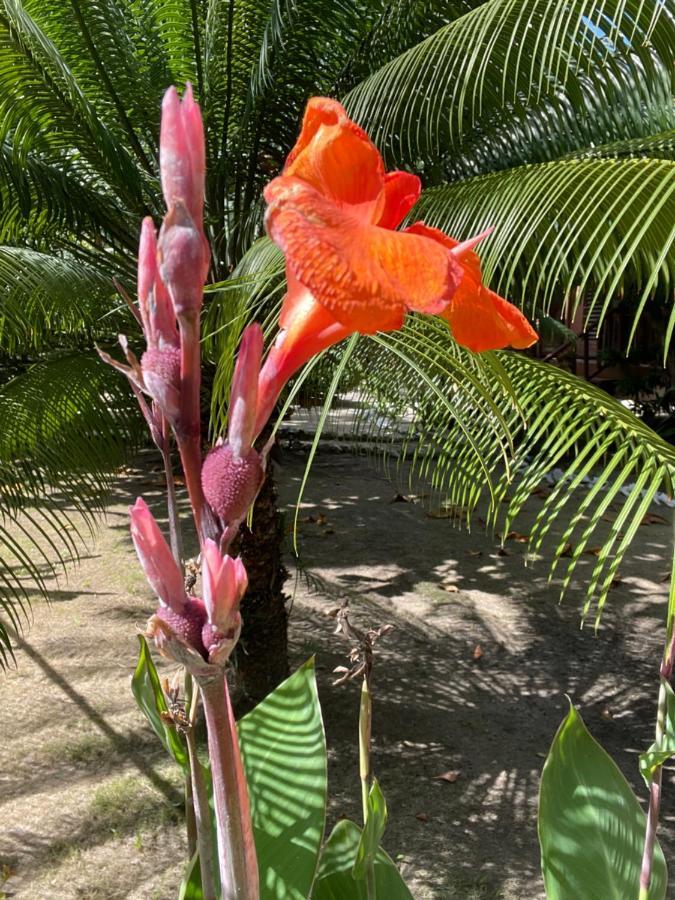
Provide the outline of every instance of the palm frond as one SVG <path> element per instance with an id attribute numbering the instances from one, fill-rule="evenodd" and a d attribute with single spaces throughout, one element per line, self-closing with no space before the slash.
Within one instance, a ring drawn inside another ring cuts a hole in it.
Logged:
<path id="1" fill-rule="evenodd" d="M 589 143 L 628 138 L 672 128 L 671 60 L 675 23 L 665 5 L 652 0 L 571 0 L 538 0 L 525 4 L 517 0 L 489 0 L 384 65 L 358 85 L 345 99 L 349 110 L 372 135 L 392 162 L 413 164 L 425 160 L 428 183 L 437 183 L 443 176 L 456 178 L 512 164 L 547 159 Z"/>
<path id="2" fill-rule="evenodd" d="M 0 387 L 0 420 L 12 426 L 0 430 L 0 607 L 8 622 L 17 630 L 25 622 L 33 595 L 47 596 L 46 580 L 78 557 L 87 538 L 77 521 L 83 521 L 89 532 L 94 526 L 96 515 L 102 511 L 115 467 L 120 465 L 138 445 L 142 429 L 129 388 L 95 357 L 75 353 L 59 354 L 35 364 Z M 11 651 L 6 628 L 0 622 L 0 666 Z"/>
<path id="3" fill-rule="evenodd" d="M 658 293 L 672 304 L 675 273 L 675 163 L 668 159 L 617 158 L 567 159 L 495 173 L 427 191 L 412 214 L 452 234 L 463 238 L 495 225 L 495 231 L 480 247 L 486 278 L 492 278 L 493 287 L 516 301 L 548 312 L 555 299 L 573 310 L 589 287 L 592 292 L 586 311 L 589 316 L 598 306 L 601 323 L 613 299 L 622 293 L 636 296 L 631 340 L 649 297 Z M 664 357 L 667 352 L 674 322 L 672 312 L 664 344 Z"/>
<path id="4" fill-rule="evenodd" d="M 382 457 L 389 472 L 393 463 L 413 492 L 421 483 L 432 492 L 430 503 L 455 512 L 459 522 L 468 523 L 481 500 L 487 500 L 489 521 L 504 537 L 545 477 L 556 469 L 560 478 L 547 495 L 529 535 L 531 553 L 552 558 L 551 578 L 564 559 L 569 559 L 561 585 L 564 594 L 592 539 L 597 560 L 588 584 L 584 616 L 595 601 L 598 619 L 619 567 L 651 503 L 672 495 L 675 482 L 675 449 L 602 390 L 548 364 L 508 351 L 476 357 L 453 344 L 442 321 L 411 316 L 402 332 L 369 338 L 360 370 L 369 374 L 361 380 L 358 395 L 363 414 L 349 425 L 349 435 Z M 463 374 L 456 379 L 451 364 L 460 372 L 473 366 L 482 389 L 479 396 Z M 511 441 L 498 451 L 495 438 L 496 429 Z M 504 465 L 503 452 L 515 448 Z M 399 424 L 407 419 L 407 431 L 401 432 Z M 489 407 L 499 410 L 498 421 Z M 454 413 L 461 410 L 463 422 Z"/>
<path id="5" fill-rule="evenodd" d="M 115 319 L 108 316 L 109 311 L 121 305 L 110 278 L 80 261 L 18 247 L 0 246 L 0 350 L 9 353 L 24 353 L 82 343 L 88 337 L 90 347 L 92 337 L 114 334 Z M 125 320 L 118 315 L 117 323 Z"/>

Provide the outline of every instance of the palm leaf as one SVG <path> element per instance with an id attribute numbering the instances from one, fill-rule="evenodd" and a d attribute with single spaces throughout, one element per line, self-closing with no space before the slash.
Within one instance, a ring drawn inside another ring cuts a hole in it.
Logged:
<path id="1" fill-rule="evenodd" d="M 594 133 L 597 141 L 625 138 L 673 127 L 673 111 L 670 99 L 671 54 L 675 24 L 665 5 L 649 0 L 567 0 L 538 0 L 525 4 L 517 0 L 489 0 L 390 61 L 359 84 L 346 98 L 348 109 L 373 136 L 392 161 L 412 163 L 420 157 L 428 162 L 435 180 L 446 156 L 460 158 L 471 142 L 487 143 L 503 124 L 499 152 L 524 141 L 519 123 L 527 125 L 527 110 L 542 102 L 550 104 L 545 133 L 538 129 L 532 130 L 530 143 L 549 142 L 560 149 L 571 126 L 580 126 L 567 142 L 570 151 Z"/>
<path id="2" fill-rule="evenodd" d="M 618 158 L 566 159 L 487 175 L 427 191 L 412 215 L 462 238 L 496 225 L 496 231 L 480 247 L 486 278 L 491 278 L 496 290 L 523 304 L 535 299 L 538 309 L 548 312 L 555 300 L 565 302 L 573 312 L 588 287 L 592 288 L 587 317 L 599 306 L 601 322 L 616 294 L 634 292 L 637 297 L 631 341 L 648 297 L 658 292 L 672 302 L 675 277 L 675 163 L 668 159 Z M 673 324 L 672 314 L 663 354 L 668 351 Z"/>

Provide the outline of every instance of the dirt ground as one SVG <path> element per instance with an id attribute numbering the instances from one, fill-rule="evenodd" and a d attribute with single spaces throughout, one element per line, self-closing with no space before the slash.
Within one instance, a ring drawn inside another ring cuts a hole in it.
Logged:
<path id="1" fill-rule="evenodd" d="M 292 662 L 295 666 L 315 652 L 329 749 L 330 826 L 342 814 L 358 819 L 360 806 L 356 738 L 358 691 L 356 684 L 331 687 L 333 667 L 344 662 L 347 645 L 335 635 L 327 611 L 349 595 L 355 623 L 363 626 L 396 625 L 381 646 L 375 673 L 375 769 L 390 807 L 390 823 L 383 842 L 420 900 L 537 900 L 543 898 L 535 820 L 539 773 L 556 728 L 566 711 L 566 692 L 579 707 L 590 730 L 611 753 L 641 797 L 646 794 L 637 769 L 637 755 L 651 743 L 665 611 L 669 527 L 656 521 L 641 528 L 620 582 L 612 591 L 599 633 L 579 628 L 580 592 L 577 586 L 560 607 L 544 561 L 525 569 L 523 545 L 511 539 L 502 556 L 496 541 L 475 528 L 470 535 L 419 503 L 396 498 L 397 488 L 357 457 L 327 452 L 317 455 L 299 518 L 300 573 L 288 553 Z M 19 645 L 18 668 L 3 677 L 3 738 L 0 744 L 0 896 L 33 900 L 117 900 L 175 900 L 183 863 L 184 841 L 180 819 L 180 784 L 132 700 L 128 685 L 137 655 L 136 632 L 152 610 L 152 598 L 135 562 L 125 509 L 138 493 L 158 503 L 159 483 L 148 454 L 142 468 L 121 476 L 97 543 L 67 581 L 54 591 L 51 607 L 36 602 L 34 625 Z M 276 468 L 289 523 L 304 467 L 304 453 L 284 451 Z M 662 841 L 667 860 L 675 852 L 675 778 L 665 777 Z M 438 778 L 449 770 L 459 774 L 453 782 Z M 527 532 L 527 517 L 517 527 Z"/>

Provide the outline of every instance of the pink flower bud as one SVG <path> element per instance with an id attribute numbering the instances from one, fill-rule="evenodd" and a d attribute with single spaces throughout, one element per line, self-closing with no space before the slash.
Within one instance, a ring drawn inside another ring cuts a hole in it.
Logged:
<path id="1" fill-rule="evenodd" d="M 151 217 L 146 217 L 143 221 L 139 245 L 138 268 L 138 291 L 139 305 L 144 332 L 148 348 L 152 349 L 163 348 L 167 346 L 178 347 L 179 337 L 175 313 L 168 293 L 160 277 L 157 265 L 157 243 L 154 225 Z"/>
<path id="2" fill-rule="evenodd" d="M 161 606 L 157 611 L 157 617 L 167 624 L 178 638 L 194 649 L 204 657 L 207 655 L 202 638 L 202 633 L 207 620 L 207 614 L 203 603 L 199 598 L 189 597 L 187 602 L 181 613 L 176 613 L 173 609 Z"/>
<path id="3" fill-rule="evenodd" d="M 131 534 L 139 560 L 149 583 L 163 606 L 169 608 L 178 615 L 184 614 L 188 600 L 184 585 L 183 575 L 171 552 L 169 547 L 145 501 L 138 497 L 133 507 L 129 507 L 131 522 Z"/>
<path id="4" fill-rule="evenodd" d="M 202 230 L 205 171 L 205 145 L 203 127 L 200 110 L 193 98 L 191 87 L 188 83 L 182 103 L 174 86 L 168 89 L 163 98 L 160 137 L 160 170 L 162 187 L 167 207 L 170 208 L 178 199 L 184 203 L 198 229 Z"/>
<path id="5" fill-rule="evenodd" d="M 229 410 L 228 433 L 228 442 L 235 458 L 243 458 L 250 451 L 254 436 L 258 389 L 258 383 L 263 347 L 263 338 L 262 329 L 255 323 L 247 327 L 243 334 L 232 381 Z"/>
<path id="6" fill-rule="evenodd" d="M 252 449 L 243 457 L 236 457 L 229 444 L 225 443 L 213 449 L 205 459 L 201 474 L 202 488 L 206 499 L 213 511 L 223 520 L 229 523 L 243 519 L 256 497 L 264 476 L 263 466 L 258 453 Z"/>
<path id="7" fill-rule="evenodd" d="M 202 551 L 202 571 L 203 597 L 209 622 L 217 629 L 224 632 L 231 628 L 231 618 L 247 588 L 248 580 L 245 568 L 241 559 L 222 554 L 213 540 L 207 539 L 204 543 Z"/>
<path id="8" fill-rule="evenodd" d="M 203 233 L 195 227 L 194 222 L 182 201 L 176 200 L 170 208 L 161 229 L 158 246 L 159 268 L 161 278 L 168 289 L 176 316 L 199 309 L 202 303 L 203 287 L 208 271 L 208 247 Z"/>
<path id="9" fill-rule="evenodd" d="M 141 367 L 144 386 L 147 392 L 157 404 L 161 411 L 170 423 L 176 423 L 180 413 L 180 351 L 178 347 L 168 346 L 163 349 L 148 349 L 141 358 Z"/>

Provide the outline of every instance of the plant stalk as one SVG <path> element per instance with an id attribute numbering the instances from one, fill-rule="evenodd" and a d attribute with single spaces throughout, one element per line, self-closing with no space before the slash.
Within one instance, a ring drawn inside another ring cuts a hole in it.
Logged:
<path id="1" fill-rule="evenodd" d="M 162 432 L 163 440 L 160 448 L 164 465 L 167 494 L 167 504 L 169 524 L 171 549 L 174 557 L 179 566 L 182 565 L 184 555 L 181 529 L 178 511 L 170 448 L 170 429 L 167 420 L 162 417 Z"/>
<path id="2" fill-rule="evenodd" d="M 201 425 L 200 402 L 200 328 L 198 311 L 192 311 L 179 316 L 181 359 L 180 417 L 176 433 L 176 437 L 200 546 L 204 540 L 203 525 L 204 499 L 201 484 Z"/>
<path id="3" fill-rule="evenodd" d="M 666 641 L 660 669 L 661 678 L 659 691 L 655 732 L 655 743 L 657 747 L 661 746 L 665 735 L 667 699 L 666 684 L 671 679 L 675 660 L 675 513 L 673 519 L 673 556 L 666 627 Z M 650 787 L 650 797 L 640 877 L 639 900 L 648 900 L 652 874 L 653 856 L 659 817 L 662 787 L 662 766 L 657 766 Z"/>
<path id="4" fill-rule="evenodd" d="M 204 780 L 202 766 L 197 754 L 193 726 L 184 732 L 188 749 L 190 767 L 192 795 L 194 807 L 197 847 L 199 852 L 200 871 L 203 900 L 217 900 L 214 878 L 213 840 L 207 792 Z M 197 704 L 192 705 L 195 711 Z M 189 717 L 193 722 L 193 715 Z"/>
<path id="5" fill-rule="evenodd" d="M 363 818 L 364 828 L 366 827 L 369 806 L 368 801 L 373 779 L 371 753 L 372 725 L 372 697 L 370 687 L 370 671 L 367 667 L 362 683 L 359 718 L 359 763 L 362 797 Z M 367 863 L 365 881 L 368 900 L 376 900 L 376 889 L 374 867 L 373 861 L 371 860 Z"/>
<path id="6" fill-rule="evenodd" d="M 259 879 L 247 787 L 241 759 L 235 722 L 225 678 L 217 678 L 209 681 L 201 681 L 200 686 L 207 726 L 209 754 L 211 762 L 214 804 L 216 816 L 221 887 L 221 900 L 259 900 Z"/>

